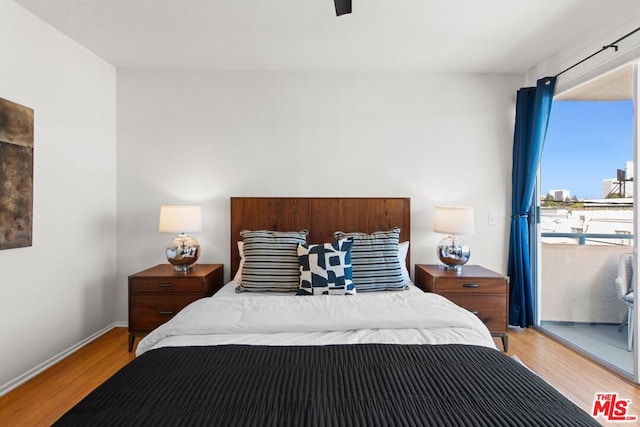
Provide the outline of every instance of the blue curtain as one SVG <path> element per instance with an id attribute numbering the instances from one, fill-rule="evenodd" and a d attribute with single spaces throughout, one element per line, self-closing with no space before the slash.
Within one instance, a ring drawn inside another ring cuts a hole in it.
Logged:
<path id="1" fill-rule="evenodd" d="M 529 236 L 531 211 L 534 206 L 532 202 L 535 183 L 552 104 L 556 81 L 555 76 L 538 80 L 536 87 L 524 88 L 517 91 L 516 111 L 513 150 L 512 183 L 512 210 L 508 267 L 508 274 L 510 278 L 509 309 L 509 325 L 527 327 L 534 324 L 534 309 L 533 290 L 530 265 L 530 241 Z"/>

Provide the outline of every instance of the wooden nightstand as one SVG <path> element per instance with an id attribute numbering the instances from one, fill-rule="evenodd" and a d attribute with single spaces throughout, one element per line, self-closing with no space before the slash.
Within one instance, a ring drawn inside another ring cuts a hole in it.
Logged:
<path id="1" fill-rule="evenodd" d="M 129 352 L 132 351 L 136 336 L 143 336 L 167 321 L 188 304 L 200 298 L 213 295 L 224 285 L 223 276 L 223 264 L 196 264 L 192 269 L 185 273 L 173 271 L 173 266 L 168 264 L 161 264 L 132 275 L 128 277 L 129 293 Z"/>
<path id="2" fill-rule="evenodd" d="M 508 351 L 508 295 L 509 279 L 505 276 L 479 266 L 473 265 L 463 266 L 461 272 L 445 270 L 443 266 L 433 265 L 415 264 L 415 284 L 424 291 L 440 294 L 460 306 L 476 314 L 486 325 L 493 336 L 501 337 L 504 351 Z"/>

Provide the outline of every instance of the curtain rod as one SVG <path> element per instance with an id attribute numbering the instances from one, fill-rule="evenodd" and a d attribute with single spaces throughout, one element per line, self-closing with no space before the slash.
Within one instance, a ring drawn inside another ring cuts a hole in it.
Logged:
<path id="1" fill-rule="evenodd" d="M 554 76 L 557 77 L 581 64 L 595 56 L 610 48 L 614 48 L 617 53 L 618 49 L 617 44 L 623 40 L 629 37 L 640 30 L 640 26 L 634 30 L 607 45 L 603 46 L 600 50 L 588 56 L 580 61 L 561 71 Z"/>

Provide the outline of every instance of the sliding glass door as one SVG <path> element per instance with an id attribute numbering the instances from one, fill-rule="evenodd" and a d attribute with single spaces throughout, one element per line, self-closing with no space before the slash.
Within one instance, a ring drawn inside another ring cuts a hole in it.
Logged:
<path id="1" fill-rule="evenodd" d="M 579 87 L 557 94 L 555 98 L 540 167 L 537 264 L 538 324 L 540 328 L 583 353 L 625 376 L 635 378 L 637 361 L 632 333 L 635 321 L 627 313 L 633 313 L 633 285 L 629 269 L 633 270 L 635 244 L 637 233 L 634 181 L 637 165 L 634 101 L 635 97 L 635 65 L 628 65 Z"/>

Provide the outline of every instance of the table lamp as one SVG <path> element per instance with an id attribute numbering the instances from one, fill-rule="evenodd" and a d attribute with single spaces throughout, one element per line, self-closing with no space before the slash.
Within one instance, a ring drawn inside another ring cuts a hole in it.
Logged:
<path id="1" fill-rule="evenodd" d="M 199 257 L 200 253 L 200 246 L 198 241 L 185 233 L 199 231 L 202 229 L 201 206 L 162 205 L 160 211 L 159 232 L 175 233 L 179 233 L 177 237 L 170 242 L 166 248 L 166 255 L 168 262 L 174 266 L 174 271 L 179 272 L 186 272 L 195 264 Z"/>
<path id="2" fill-rule="evenodd" d="M 467 244 L 457 236 L 474 233 L 474 208 L 461 206 L 437 206 L 435 210 L 433 231 L 439 233 L 447 234 L 448 236 L 440 241 L 437 246 L 437 254 L 441 262 L 445 265 L 445 269 L 454 270 L 460 272 L 464 264 L 469 260 L 470 254 L 470 250 Z"/>

